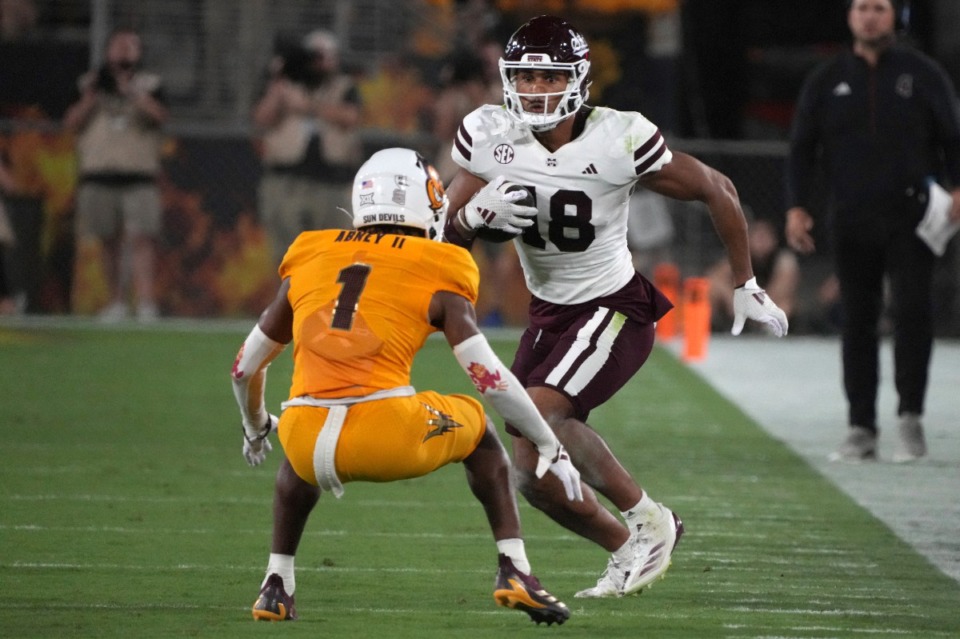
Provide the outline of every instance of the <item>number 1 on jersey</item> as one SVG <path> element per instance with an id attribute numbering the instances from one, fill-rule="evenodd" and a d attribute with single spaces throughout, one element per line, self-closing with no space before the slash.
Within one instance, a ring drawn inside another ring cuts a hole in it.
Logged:
<path id="1" fill-rule="evenodd" d="M 360 263 L 355 263 L 339 271 L 337 283 L 342 285 L 341 291 L 335 303 L 331 324 L 331 328 L 347 331 L 351 330 L 359 299 L 362 293 L 371 269 L 371 265 Z"/>

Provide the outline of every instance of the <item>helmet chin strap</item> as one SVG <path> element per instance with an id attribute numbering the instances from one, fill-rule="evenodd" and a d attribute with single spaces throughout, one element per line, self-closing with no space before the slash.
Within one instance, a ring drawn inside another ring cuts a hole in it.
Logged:
<path id="1" fill-rule="evenodd" d="M 550 131 L 556 128 L 562 120 L 555 121 L 545 124 L 533 125 L 535 124 L 527 124 L 528 128 L 535 133 L 542 133 Z"/>
<path id="2" fill-rule="evenodd" d="M 577 110 L 572 110 L 565 116 L 548 122 L 535 124 L 525 121 L 521 122 L 528 127 L 533 133 L 544 133 L 555 129 L 559 124 L 576 115 Z M 559 110 L 562 103 L 561 101 L 554 110 L 554 113 Z M 550 114 L 543 113 L 542 115 L 545 117 Z M 566 99 L 572 101 L 572 97 Z M 530 114 L 534 116 L 538 114 Z"/>

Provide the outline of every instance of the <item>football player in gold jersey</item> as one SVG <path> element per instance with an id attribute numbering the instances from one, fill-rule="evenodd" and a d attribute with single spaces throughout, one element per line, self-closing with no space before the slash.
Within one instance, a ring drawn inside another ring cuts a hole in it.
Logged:
<path id="1" fill-rule="evenodd" d="M 535 622 L 562 623 L 569 617 L 568 607 L 544 589 L 532 573 L 525 553 L 508 456 L 480 402 L 469 396 L 416 390 L 409 384 L 413 358 L 431 332 L 442 331 L 464 371 L 497 412 L 530 439 L 540 453 L 539 481 L 556 483 L 572 501 L 582 499 L 578 471 L 515 377 L 494 353 L 476 325 L 477 268 L 466 249 L 433 240 L 446 212 L 446 194 L 434 168 L 412 149 L 387 149 L 374 154 L 355 176 L 352 203 L 355 229 L 303 232 L 291 245 L 279 269 L 282 283 L 274 301 L 265 309 L 238 354 L 232 372 L 233 389 L 242 415 L 244 456 L 251 465 L 259 465 L 271 449 L 268 435 L 276 428 L 285 455 L 276 479 L 272 552 L 253 614 L 255 619 L 294 620 L 294 556 L 308 518 L 323 491 L 341 497 L 344 484 L 353 481 L 392 481 L 425 475 L 449 463 L 463 462 L 472 491 L 484 507 L 498 550 L 499 567 L 494 595 L 496 604 L 525 611 Z M 292 341 L 294 370 L 290 393 L 279 420 L 267 411 L 263 397 L 268 364 Z M 488 207 L 510 206 L 511 197 L 499 182 L 482 194 Z"/>

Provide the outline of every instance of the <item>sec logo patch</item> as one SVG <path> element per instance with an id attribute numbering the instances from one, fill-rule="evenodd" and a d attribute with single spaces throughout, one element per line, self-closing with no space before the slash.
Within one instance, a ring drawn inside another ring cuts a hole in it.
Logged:
<path id="1" fill-rule="evenodd" d="M 508 144 L 500 144 L 495 148 L 493 153 L 496 161 L 501 164 L 509 164 L 514 158 L 514 149 Z"/>

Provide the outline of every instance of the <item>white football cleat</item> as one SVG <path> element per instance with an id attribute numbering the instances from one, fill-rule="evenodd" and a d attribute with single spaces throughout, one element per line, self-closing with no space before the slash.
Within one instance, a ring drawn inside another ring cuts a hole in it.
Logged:
<path id="1" fill-rule="evenodd" d="M 631 556 L 625 560 L 618 560 L 612 555 L 604 572 L 598 580 L 596 586 L 576 593 L 575 598 L 590 598 L 621 597 L 637 593 L 657 580 L 662 578 L 670 566 L 672 553 L 684 531 L 683 523 L 672 511 L 658 503 L 658 512 L 646 522 L 639 523 L 628 541 L 631 548 Z"/>
<path id="2" fill-rule="evenodd" d="M 575 598 L 596 598 L 615 597 L 619 596 L 619 584 L 624 583 L 624 571 L 620 563 L 612 555 L 606 568 L 597 582 L 596 586 L 580 591 L 575 594 Z"/>
<path id="3" fill-rule="evenodd" d="M 632 533 L 630 542 L 633 546 L 633 554 L 628 565 L 625 566 L 625 574 L 619 597 L 639 593 L 643 588 L 664 577 L 670 565 L 673 551 L 684 531 L 682 521 L 672 511 L 659 503 L 660 514 L 639 525 Z"/>

